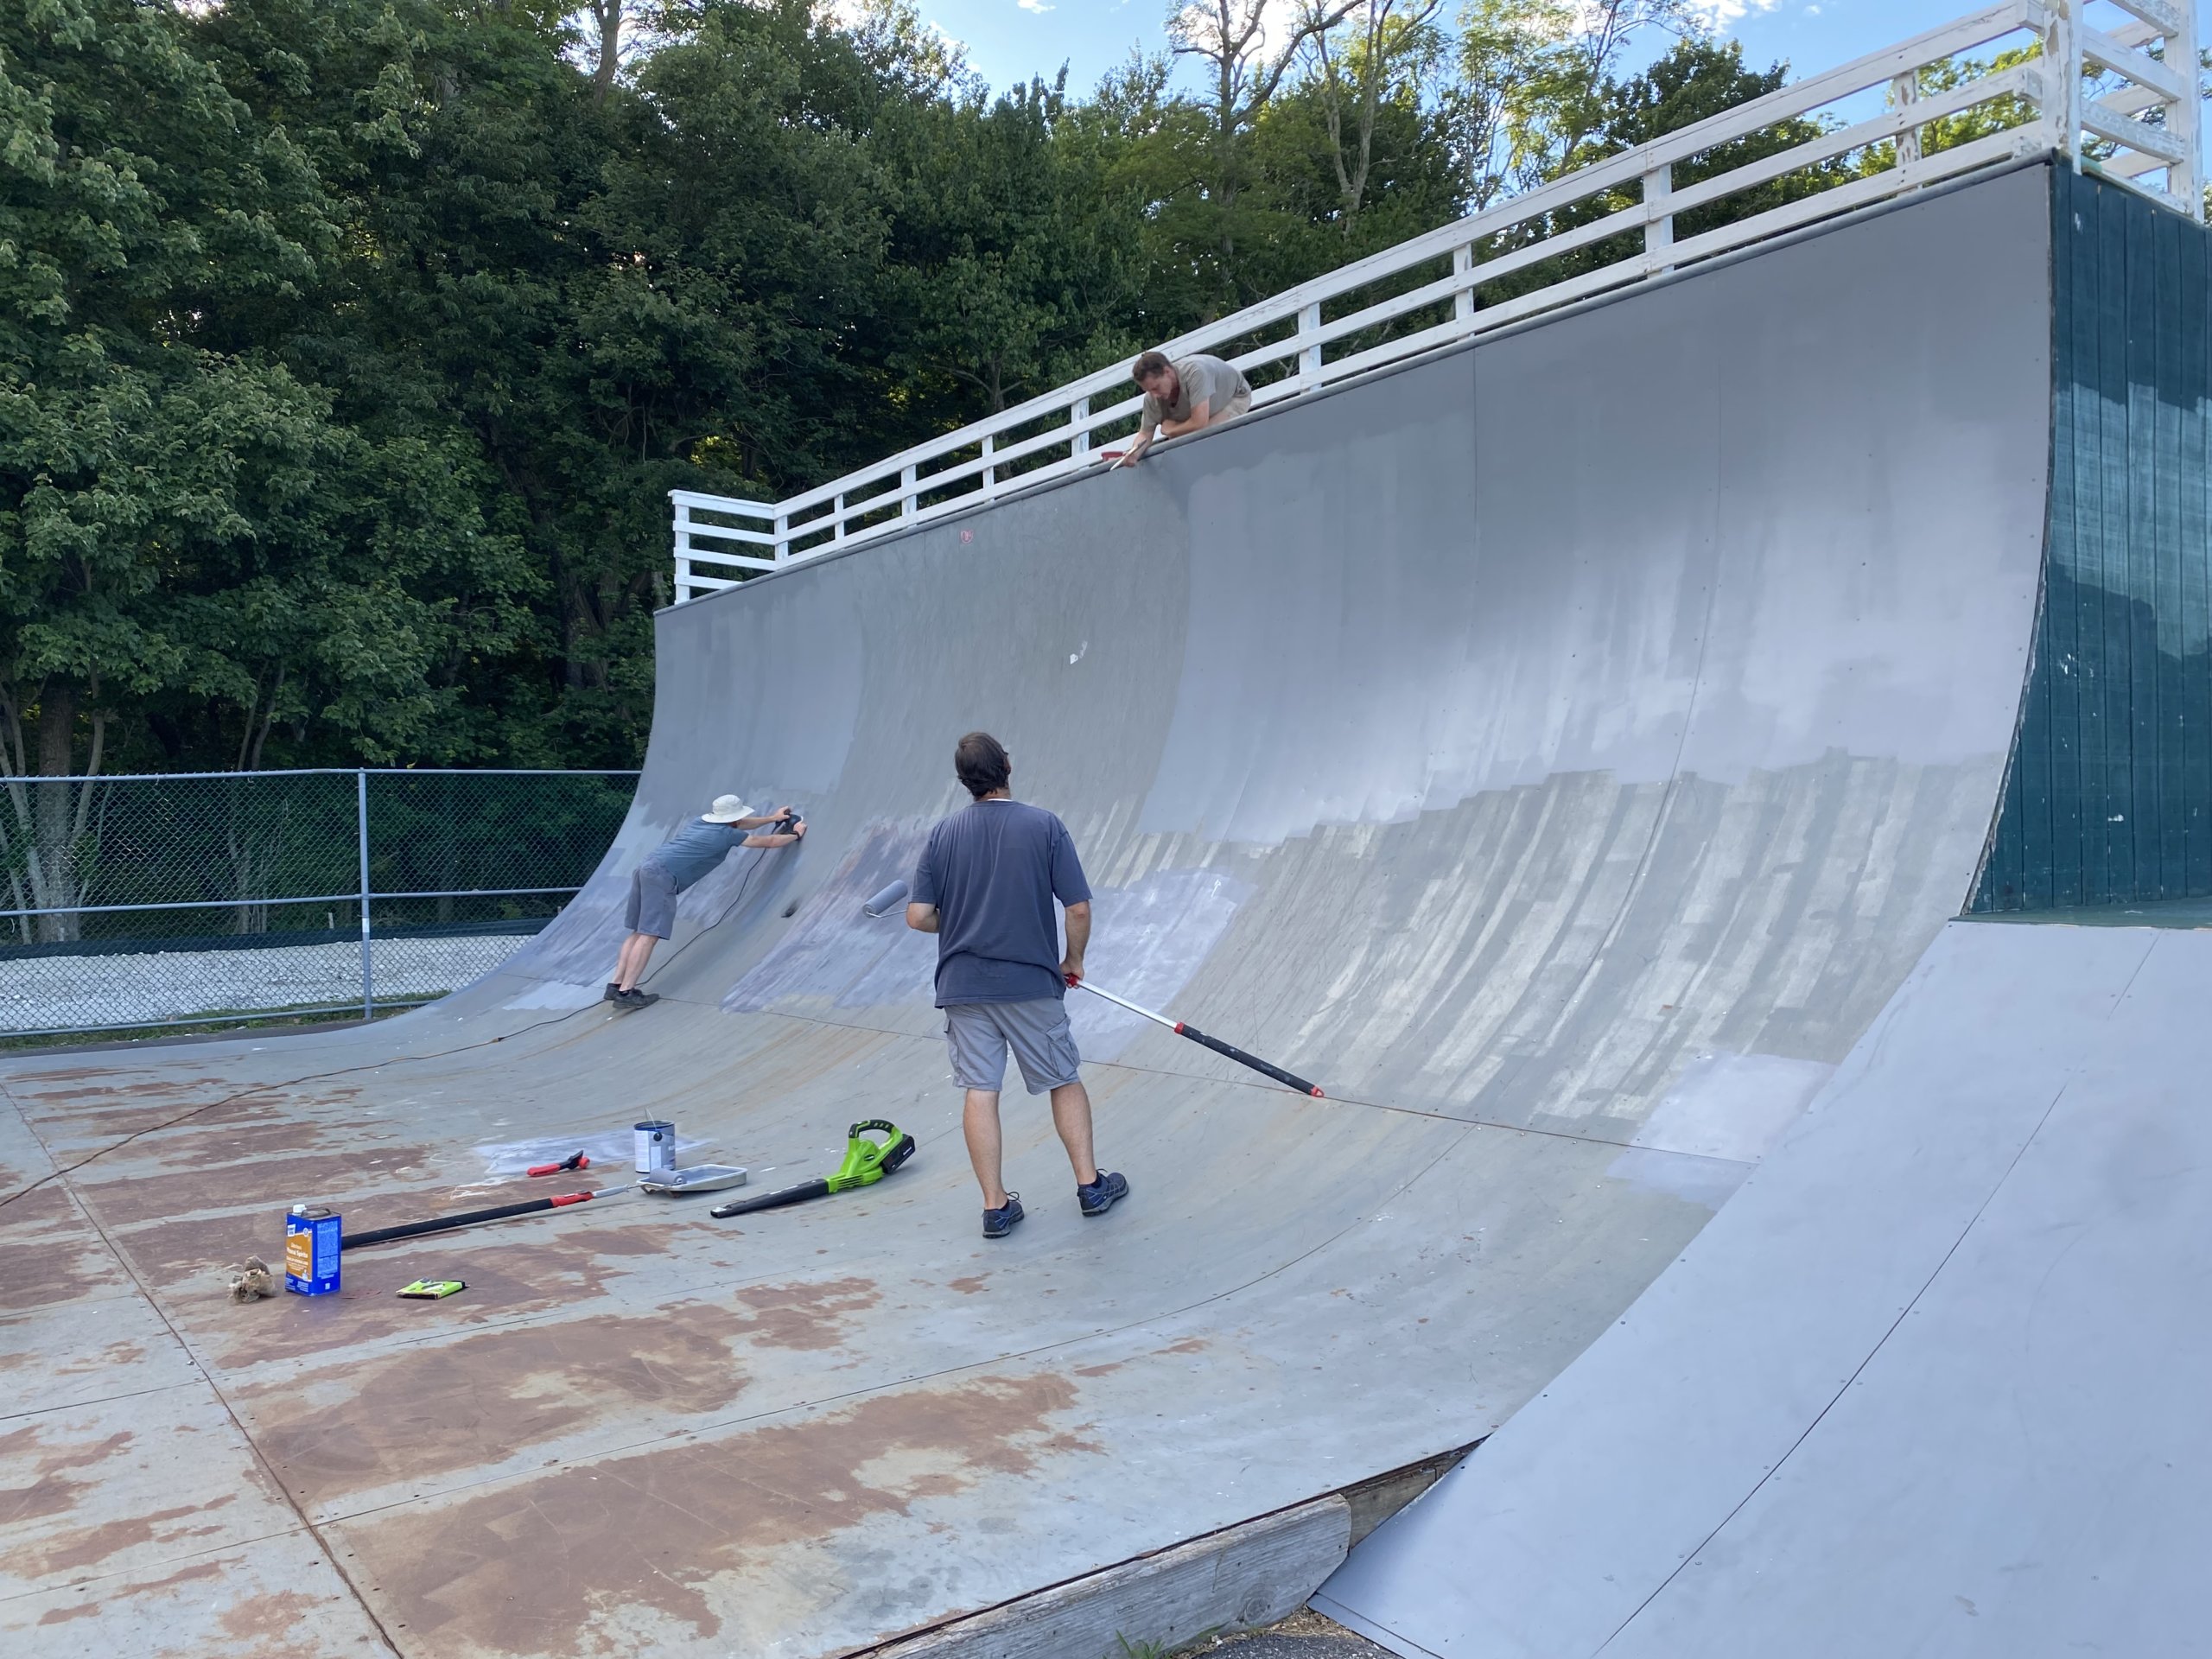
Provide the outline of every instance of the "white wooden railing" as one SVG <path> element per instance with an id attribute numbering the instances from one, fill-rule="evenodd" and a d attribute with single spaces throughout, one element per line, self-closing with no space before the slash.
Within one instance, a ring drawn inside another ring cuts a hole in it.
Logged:
<path id="1" fill-rule="evenodd" d="M 1920 188 L 2037 154 L 2056 154 L 2120 181 L 2193 218 L 2202 218 L 2196 30 L 2190 0 L 2003 0 L 1898 45 L 1810 78 L 1325 275 L 1162 345 L 1170 357 L 1214 350 L 1255 376 L 1254 405 L 1265 405 Z M 677 602 L 736 585 L 741 572 L 772 569 L 927 523 L 1088 467 L 1101 459 L 1095 438 L 1129 430 L 1141 402 L 1121 363 L 780 502 L 672 491 Z M 1676 216 L 1845 156 L 1859 162 L 1815 192 L 1702 232 L 1678 236 Z M 1820 126 L 1819 135 L 1780 152 L 1677 188 L 1674 168 L 1710 149 L 1794 120 Z M 1569 253 L 1631 237 L 1618 257 L 1529 290 L 1491 299 L 1483 290 Z M 1942 148 L 1929 127 L 1973 111 L 2019 118 L 2011 126 Z M 1985 72 L 1948 90 L 1932 90 L 1922 73 L 1980 49 Z M 1568 229 L 1553 217 L 1580 205 L 1616 203 L 1632 193 L 1636 200 Z M 1376 344 L 1357 337 L 1399 328 Z"/>

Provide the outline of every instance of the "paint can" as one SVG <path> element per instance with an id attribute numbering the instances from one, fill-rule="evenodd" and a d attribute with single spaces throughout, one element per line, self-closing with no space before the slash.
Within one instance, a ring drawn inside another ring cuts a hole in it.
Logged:
<path id="1" fill-rule="evenodd" d="M 637 1122 L 633 1127 L 635 1169 L 640 1175 L 674 1169 L 676 1133 L 673 1122 L 652 1120 Z"/>
<path id="2" fill-rule="evenodd" d="M 287 1213 L 285 1250 L 286 1287 L 289 1291 L 306 1295 L 334 1294 L 340 1289 L 341 1217 L 330 1208 L 296 1203 Z"/>

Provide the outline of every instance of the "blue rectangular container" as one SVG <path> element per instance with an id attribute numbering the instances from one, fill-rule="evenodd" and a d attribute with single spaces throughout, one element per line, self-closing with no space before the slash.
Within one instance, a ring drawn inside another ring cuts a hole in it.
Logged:
<path id="1" fill-rule="evenodd" d="M 340 1287 L 341 1217 L 331 1210 L 295 1204 L 286 1216 L 285 1268 L 287 1290 L 302 1294 L 316 1295 L 337 1293 Z"/>

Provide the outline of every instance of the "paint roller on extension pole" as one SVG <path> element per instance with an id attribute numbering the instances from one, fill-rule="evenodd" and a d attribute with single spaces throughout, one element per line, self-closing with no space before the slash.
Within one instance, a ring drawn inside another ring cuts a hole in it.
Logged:
<path id="1" fill-rule="evenodd" d="M 355 1233 L 347 1232 L 341 1234 L 341 1249 L 347 1251 L 385 1243 L 585 1203 L 597 1196 L 595 1189 L 569 1193 Z"/>
<path id="2" fill-rule="evenodd" d="M 1144 1007 L 1083 980 L 1070 980 L 1071 988 L 1084 989 L 1296 1090 L 1316 1098 L 1326 1098 L 1322 1089 L 1310 1082 L 1183 1022 Z M 908 897 L 908 886 L 903 880 L 891 883 L 869 898 L 863 905 L 864 914 L 872 918 L 880 918 Z"/>
<path id="3" fill-rule="evenodd" d="M 1069 976 L 1068 985 L 1088 992 L 1261 1073 L 1299 1092 L 1318 1098 L 1326 1098 L 1323 1090 L 1311 1082 L 1184 1022 L 1142 1007 L 1082 979 Z"/>

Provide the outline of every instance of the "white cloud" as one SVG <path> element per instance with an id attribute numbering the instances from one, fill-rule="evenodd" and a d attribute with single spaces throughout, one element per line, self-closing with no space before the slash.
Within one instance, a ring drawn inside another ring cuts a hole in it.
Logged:
<path id="1" fill-rule="evenodd" d="M 1752 11 L 1764 13 L 1774 10 L 1779 0 L 1688 0 L 1687 10 L 1717 32 L 1726 33 L 1731 25 L 1740 21 Z"/>
<path id="2" fill-rule="evenodd" d="M 1021 10 L 1035 15 L 1041 15 L 1055 10 L 1055 6 L 1042 0 L 1017 0 L 1017 3 Z"/>

